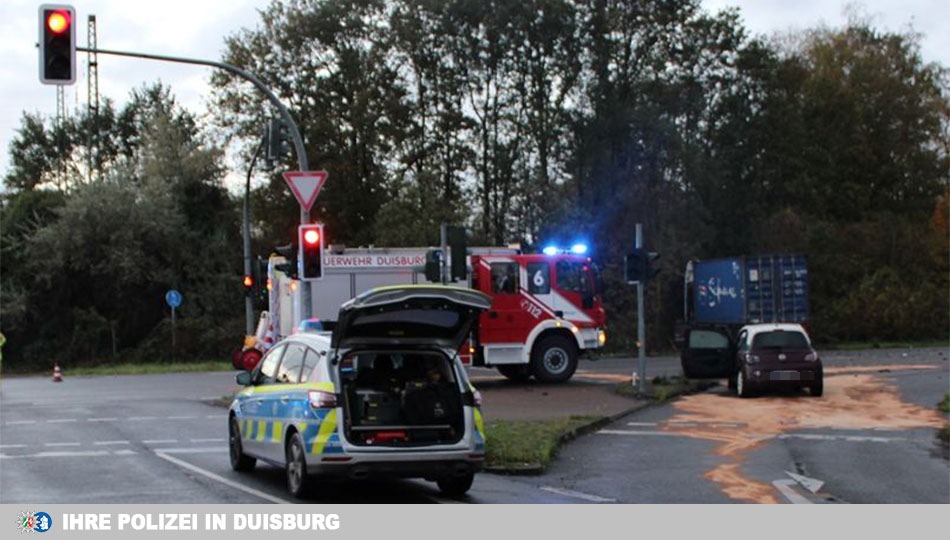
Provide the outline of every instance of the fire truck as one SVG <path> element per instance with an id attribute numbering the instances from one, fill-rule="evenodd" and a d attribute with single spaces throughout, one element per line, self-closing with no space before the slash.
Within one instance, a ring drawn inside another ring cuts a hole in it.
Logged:
<path id="1" fill-rule="evenodd" d="M 606 317 L 602 302 L 600 272 L 588 256 L 552 250 L 545 254 L 522 254 L 518 248 L 488 247 L 470 247 L 466 259 L 466 280 L 451 284 L 476 289 L 493 297 L 491 309 L 483 313 L 469 343 L 460 352 L 463 362 L 469 365 L 495 368 L 509 379 L 521 381 L 534 377 L 542 382 L 562 382 L 571 378 L 581 357 L 594 358 L 606 340 Z M 241 368 L 253 367 L 263 351 L 286 335 L 303 330 L 309 323 L 326 330 L 331 329 L 341 304 L 370 288 L 389 285 L 427 283 L 425 264 L 434 248 L 343 248 L 328 246 L 323 261 L 323 279 L 310 281 L 310 321 L 303 319 L 305 299 L 301 298 L 297 281 L 277 269 L 287 262 L 282 256 L 272 256 L 268 263 L 269 310 L 262 314 L 255 336 L 247 336 Z"/>

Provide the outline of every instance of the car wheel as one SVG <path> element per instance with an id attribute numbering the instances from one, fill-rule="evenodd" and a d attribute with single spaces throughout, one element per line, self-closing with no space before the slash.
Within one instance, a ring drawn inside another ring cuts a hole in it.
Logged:
<path id="1" fill-rule="evenodd" d="M 519 364 L 515 365 L 502 365 L 496 366 L 499 372 L 508 379 L 514 382 L 526 382 L 530 377 L 530 372 L 527 365 Z"/>
<path id="2" fill-rule="evenodd" d="M 286 471 L 288 490 L 295 497 L 303 497 L 308 493 L 310 481 L 307 474 L 306 455 L 305 449 L 302 438 L 299 432 L 294 432 L 287 444 L 286 451 Z"/>
<path id="3" fill-rule="evenodd" d="M 532 351 L 531 370 L 533 374 L 540 382 L 563 382 L 571 378 L 577 367 L 577 354 L 575 344 L 562 336 L 554 335 L 544 339 L 535 346 Z"/>
<path id="4" fill-rule="evenodd" d="M 451 497 L 459 497 L 465 494 L 472 486 L 474 479 L 474 473 L 470 473 L 459 477 L 448 477 L 437 480 L 437 484 L 442 494 Z"/>
<path id="5" fill-rule="evenodd" d="M 816 397 L 821 397 L 823 394 L 823 379 L 819 378 L 816 382 L 809 387 L 810 395 Z"/>
<path id="6" fill-rule="evenodd" d="M 743 369 L 740 368 L 737 373 L 735 377 L 736 381 L 736 393 L 738 397 L 745 398 L 749 396 L 749 392 Z"/>
<path id="7" fill-rule="evenodd" d="M 238 422 L 233 415 L 229 422 L 229 449 L 230 463 L 233 470 L 243 472 L 252 470 L 255 466 L 257 460 L 243 453 L 242 439 Z"/>

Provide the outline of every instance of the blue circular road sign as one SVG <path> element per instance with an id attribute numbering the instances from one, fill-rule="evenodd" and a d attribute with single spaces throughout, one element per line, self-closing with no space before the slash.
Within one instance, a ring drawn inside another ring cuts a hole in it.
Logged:
<path id="1" fill-rule="evenodd" d="M 180 306 L 182 301 L 182 296 L 180 292 L 174 289 L 172 289 L 166 292 L 165 299 L 167 304 L 172 308 L 176 308 Z"/>

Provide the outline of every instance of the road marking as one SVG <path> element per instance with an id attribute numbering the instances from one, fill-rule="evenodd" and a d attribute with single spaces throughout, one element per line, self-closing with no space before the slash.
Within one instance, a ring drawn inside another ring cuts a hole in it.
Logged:
<path id="1" fill-rule="evenodd" d="M 621 435 L 634 436 L 645 435 L 668 436 L 686 436 L 680 433 L 656 431 L 636 430 L 600 430 L 594 433 L 600 434 L 613 435 Z"/>
<path id="2" fill-rule="evenodd" d="M 616 502 L 616 499 L 602 497 L 566 489 L 547 486 L 541 486 L 539 489 L 553 493 L 589 501 L 594 502 L 600 502 L 607 503 Z"/>
<path id="3" fill-rule="evenodd" d="M 216 453 L 220 454 L 228 452 L 228 447 L 190 447 L 188 448 L 165 448 L 154 450 L 157 452 L 168 454 L 187 454 L 210 453 Z"/>
<path id="4" fill-rule="evenodd" d="M 24 444 L 8 444 L 6 445 L 0 445 L 0 449 L 13 448 L 24 448 L 28 446 Z"/>
<path id="5" fill-rule="evenodd" d="M 34 424 L 38 421 L 34 420 L 22 420 L 18 421 L 12 421 L 6 422 L 6 425 L 19 425 Z"/>
<path id="6" fill-rule="evenodd" d="M 34 454 L 12 455 L 0 454 L 0 459 L 13 459 L 36 458 L 59 457 L 85 457 L 108 456 L 112 454 L 108 451 L 51 451 L 49 452 L 42 452 Z"/>
<path id="7" fill-rule="evenodd" d="M 291 502 L 268 494 L 232 481 L 206 470 L 169 455 L 163 452 L 155 452 L 157 456 L 181 467 L 202 475 L 228 486 L 271 502 L 279 504 L 291 504 Z"/>
<path id="8" fill-rule="evenodd" d="M 87 419 L 87 421 L 94 422 L 99 422 L 116 421 L 119 419 L 114 417 L 113 417 L 110 417 L 106 418 L 91 418 Z"/>
<path id="9" fill-rule="evenodd" d="M 59 442 L 57 443 L 44 443 L 44 446 L 51 447 L 76 447 L 80 446 L 80 442 Z"/>
<path id="10" fill-rule="evenodd" d="M 198 418 L 194 416 L 171 416 L 166 418 L 169 420 L 185 420 Z"/>
<path id="11" fill-rule="evenodd" d="M 118 445 L 131 444 L 130 441 L 124 440 L 117 440 L 113 441 L 99 441 L 93 442 L 93 445 L 101 446 L 108 445 Z"/>
<path id="12" fill-rule="evenodd" d="M 162 439 L 158 440 L 143 440 L 142 443 L 145 444 L 167 444 L 176 443 L 179 441 L 176 439 Z"/>
<path id="13" fill-rule="evenodd" d="M 784 479 L 782 480 L 776 480 L 771 483 L 793 504 L 812 504 L 810 500 L 796 493 L 790 486 L 797 484 L 794 480 L 788 479 Z"/>
<path id="14" fill-rule="evenodd" d="M 49 419 L 51 420 L 46 420 L 47 423 L 62 423 L 77 422 L 77 419 Z"/>
<path id="15" fill-rule="evenodd" d="M 657 423 L 653 422 L 629 422 L 625 425 L 632 426 L 637 426 L 644 427 L 657 426 Z"/>
<path id="16" fill-rule="evenodd" d="M 191 439 L 190 442 L 195 443 L 210 443 L 225 442 L 228 440 L 224 438 L 200 438 L 196 439 Z"/>
<path id="17" fill-rule="evenodd" d="M 135 417 L 130 417 L 126 420 L 133 421 L 151 420 L 155 420 L 158 418 L 154 416 L 137 416 Z"/>
<path id="18" fill-rule="evenodd" d="M 114 455 L 121 456 L 125 456 L 134 455 L 137 453 L 132 450 L 126 449 L 122 449 L 124 450 L 118 450 L 113 452 Z"/>
<path id="19" fill-rule="evenodd" d="M 791 471 L 785 471 L 787 475 L 797 482 L 812 493 L 817 493 L 825 483 L 819 480 L 802 475 L 790 472 Z"/>
<path id="20" fill-rule="evenodd" d="M 891 437 L 859 436 L 829 435 L 817 434 L 782 434 L 775 437 L 779 439 L 786 439 L 795 438 L 809 440 L 832 441 L 865 442 L 880 442 L 884 443 L 895 442 L 905 442 L 911 440 L 907 438 Z"/>

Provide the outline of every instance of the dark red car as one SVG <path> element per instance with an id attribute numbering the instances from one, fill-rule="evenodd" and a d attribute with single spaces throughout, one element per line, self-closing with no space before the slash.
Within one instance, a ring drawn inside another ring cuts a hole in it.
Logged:
<path id="1" fill-rule="evenodd" d="M 734 389 L 739 397 L 746 397 L 756 392 L 772 390 L 808 388 L 811 395 L 817 397 L 823 395 L 823 368 L 818 354 L 811 345 L 807 332 L 801 325 L 792 323 L 768 323 L 742 326 L 734 339 L 724 330 L 707 328 L 691 330 L 686 337 L 686 347 L 682 350 L 681 360 L 685 376 L 689 378 L 728 378 L 730 389 Z"/>

